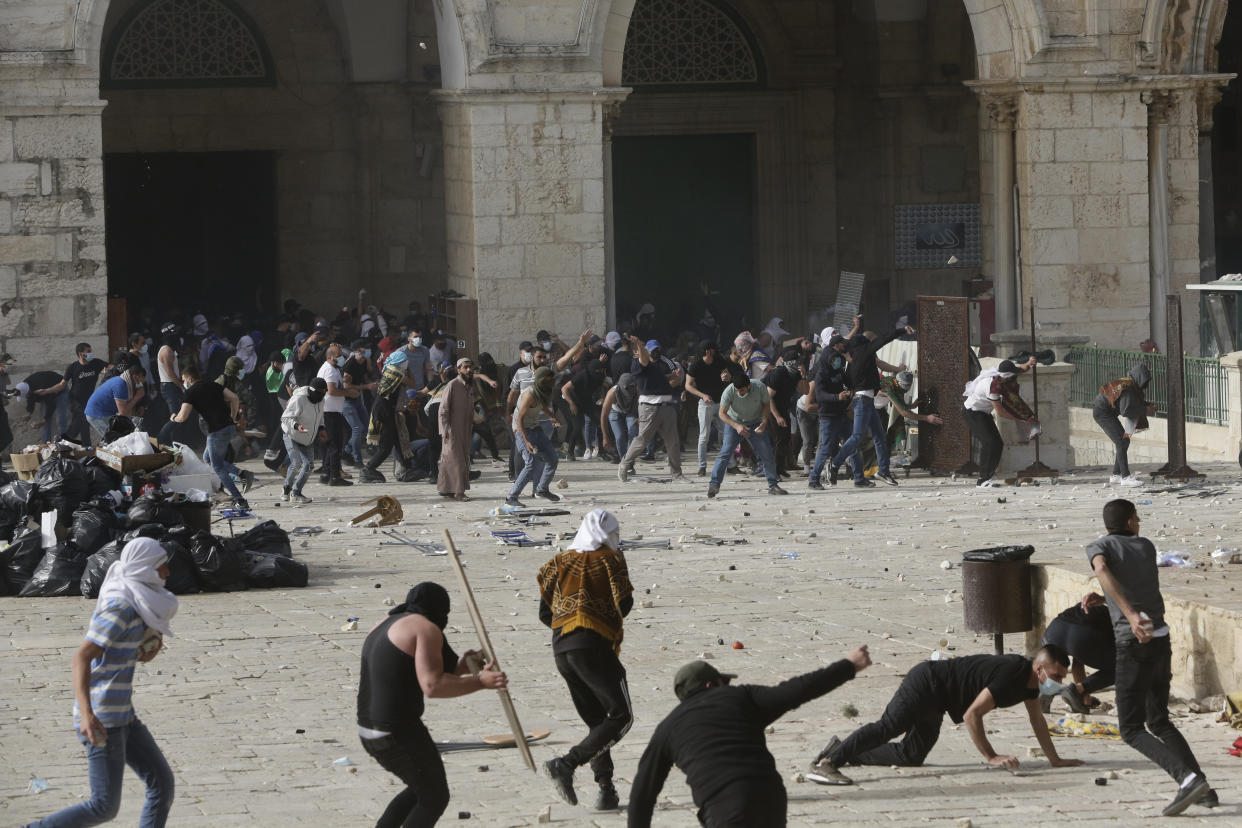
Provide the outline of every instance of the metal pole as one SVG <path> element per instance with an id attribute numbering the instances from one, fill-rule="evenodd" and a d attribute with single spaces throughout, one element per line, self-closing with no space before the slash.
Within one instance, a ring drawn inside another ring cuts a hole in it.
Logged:
<path id="1" fill-rule="evenodd" d="M 994 654 L 999 655 L 1004 655 L 1004 648 L 1003 633 L 993 633 Z"/>

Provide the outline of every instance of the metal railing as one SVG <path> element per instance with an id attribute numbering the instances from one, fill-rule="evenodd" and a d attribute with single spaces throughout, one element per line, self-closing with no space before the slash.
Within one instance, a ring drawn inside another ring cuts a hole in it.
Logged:
<path id="1" fill-rule="evenodd" d="M 1158 407 L 1157 416 L 1167 416 L 1167 355 L 1075 345 L 1065 359 L 1077 367 L 1071 381 L 1070 404 L 1083 407 L 1091 407 L 1098 395 L 1100 387 L 1111 380 L 1127 376 L 1132 365 L 1144 362 L 1152 374 L 1152 380 L 1145 392 L 1146 399 Z M 1217 358 L 1183 357 L 1185 384 L 1186 421 L 1214 425 L 1229 425 L 1228 374 Z"/>

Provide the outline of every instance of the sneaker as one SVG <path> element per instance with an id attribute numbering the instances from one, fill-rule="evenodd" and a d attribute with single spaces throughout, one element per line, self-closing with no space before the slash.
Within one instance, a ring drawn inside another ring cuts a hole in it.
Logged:
<path id="1" fill-rule="evenodd" d="M 1116 485 L 1121 483 L 1123 479 L 1121 475 L 1116 474 L 1112 474 L 1109 478 L 1108 485 Z"/>
<path id="2" fill-rule="evenodd" d="M 1220 803 L 1217 793 L 1214 789 L 1210 788 L 1199 800 L 1197 804 L 1203 807 L 1210 808 L 1214 808 L 1219 807 Z"/>
<path id="3" fill-rule="evenodd" d="M 290 501 L 290 490 L 287 486 L 282 490 L 281 501 L 286 503 Z"/>
<path id="4" fill-rule="evenodd" d="M 595 811 L 614 811 L 620 809 L 620 804 L 618 794 L 614 786 L 610 783 L 601 783 L 594 807 Z"/>
<path id="5" fill-rule="evenodd" d="M 680 473 L 676 473 L 670 476 L 670 482 L 686 482 L 687 480 L 684 474 Z"/>
<path id="6" fill-rule="evenodd" d="M 255 478 L 254 472 L 247 470 L 242 470 L 239 476 L 241 487 L 241 492 L 244 494 L 249 492 L 253 485 Z"/>
<path id="7" fill-rule="evenodd" d="M 978 482 L 977 485 L 978 488 L 996 488 L 1001 485 L 993 479 L 989 478 L 989 479 Z"/>
<path id="8" fill-rule="evenodd" d="M 706 467 L 700 467 L 697 472 L 697 476 L 702 477 L 707 477 L 707 472 Z"/>
<path id="9" fill-rule="evenodd" d="M 468 481 L 474 481 L 480 479 L 482 473 L 481 470 L 470 470 L 468 473 Z"/>
<path id="10" fill-rule="evenodd" d="M 232 508 L 239 510 L 250 511 L 250 506 L 244 497 L 238 497 L 232 499 Z"/>
<path id="11" fill-rule="evenodd" d="M 829 476 L 828 481 L 830 486 L 836 486 L 838 481 L 838 475 L 839 469 L 835 466 L 829 466 Z"/>
<path id="12" fill-rule="evenodd" d="M 810 480 L 808 483 L 808 488 L 814 490 L 824 490 L 825 487 L 817 480 Z"/>
<path id="13" fill-rule="evenodd" d="M 1125 487 L 1138 487 L 1144 485 L 1143 481 L 1136 476 L 1131 475 L 1121 479 L 1118 484 Z"/>
<path id="14" fill-rule="evenodd" d="M 560 502 L 561 498 L 560 496 L 546 489 L 544 490 L 536 490 L 534 493 L 536 497 L 542 498 L 551 502 Z"/>
<path id="15" fill-rule="evenodd" d="M 570 805 L 578 805 L 578 800 L 573 787 L 573 777 L 574 769 L 561 758 L 555 758 L 543 764 L 545 773 L 552 782 L 556 791 L 560 797 Z"/>
<path id="16" fill-rule="evenodd" d="M 1210 789 L 1208 781 L 1200 775 L 1196 774 L 1190 782 L 1180 787 L 1175 797 L 1162 811 L 1162 816 L 1177 816 L 1204 797 Z"/>
<path id="17" fill-rule="evenodd" d="M 524 509 L 527 507 L 521 501 L 514 497 L 506 498 L 504 502 L 506 506 L 518 509 Z"/>
<path id="18" fill-rule="evenodd" d="M 789 493 L 778 485 L 773 485 L 768 488 L 768 495 L 786 495 Z"/>
<path id="19" fill-rule="evenodd" d="M 620 482 L 625 483 L 628 481 L 628 476 L 631 470 L 626 467 L 624 463 L 619 463 L 618 468 L 617 475 Z"/>
<path id="20" fill-rule="evenodd" d="M 877 473 L 875 476 L 876 479 L 886 484 L 887 485 L 895 487 L 899 485 L 898 481 L 889 473 Z"/>
<path id="21" fill-rule="evenodd" d="M 719 486 L 713 485 L 709 485 L 707 492 L 708 499 L 715 498 L 719 491 Z"/>
<path id="22" fill-rule="evenodd" d="M 866 478 L 854 481 L 854 486 L 857 488 L 873 488 L 877 485 L 874 482 Z"/>
<path id="23" fill-rule="evenodd" d="M 1063 687 L 1059 694 L 1067 703 L 1074 713 L 1084 714 L 1088 714 L 1092 711 L 1083 700 L 1082 696 L 1072 683 L 1066 683 Z"/>
<path id="24" fill-rule="evenodd" d="M 833 736 L 816 761 L 810 766 L 809 771 L 806 775 L 806 779 L 817 784 L 835 786 L 846 786 L 854 784 L 853 780 L 841 773 L 828 757 L 830 753 L 840 746 L 840 740 L 837 736 Z"/>
<path id="25" fill-rule="evenodd" d="M 294 502 L 301 504 L 309 504 L 313 502 L 311 498 L 305 495 L 301 492 L 294 492 L 291 497 Z"/>
<path id="26" fill-rule="evenodd" d="M 386 479 L 382 473 L 377 470 L 373 470 L 364 466 L 359 473 L 359 482 L 366 483 L 385 483 Z"/>
<path id="27" fill-rule="evenodd" d="M 341 477 L 329 479 L 326 485 L 333 487 L 338 487 L 351 486 L 353 485 L 352 481 L 345 479 Z"/>

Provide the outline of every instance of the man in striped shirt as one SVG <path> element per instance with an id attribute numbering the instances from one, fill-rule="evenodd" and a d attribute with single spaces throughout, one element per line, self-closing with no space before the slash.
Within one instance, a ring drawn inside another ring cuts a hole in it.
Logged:
<path id="1" fill-rule="evenodd" d="M 92 797 L 33 824 L 29 828 L 60 828 L 98 824 L 114 819 L 119 811 L 124 770 L 128 763 L 146 783 L 147 795 L 139 825 L 143 828 L 164 827 L 174 796 L 174 779 L 171 769 L 147 728 L 136 716 L 132 703 L 132 680 L 137 661 L 150 662 L 162 647 L 162 635 L 169 632 L 168 622 L 177 610 L 177 599 L 162 586 L 169 573 L 166 552 L 156 540 L 138 537 L 126 545 L 120 558 L 108 571 L 85 639 L 73 658 L 72 670 L 75 695 L 74 722 L 87 754 Z"/>

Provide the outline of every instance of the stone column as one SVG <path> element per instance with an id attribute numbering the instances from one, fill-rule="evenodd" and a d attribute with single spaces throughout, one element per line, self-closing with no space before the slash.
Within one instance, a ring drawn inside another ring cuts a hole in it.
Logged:
<path id="1" fill-rule="evenodd" d="M 1174 93 L 1165 91 L 1143 92 L 1142 99 L 1148 108 L 1148 179 L 1150 270 L 1150 335 L 1162 352 L 1167 352 L 1165 298 L 1170 293 L 1172 265 L 1169 234 L 1170 218 L 1169 177 L 1169 125 L 1170 111 L 1174 104 Z"/>
<path id="2" fill-rule="evenodd" d="M 588 325 L 602 331 L 607 320 L 604 121 L 607 109 L 624 98 L 625 90 L 597 89 L 566 92 L 458 90 L 437 93 L 444 130 L 448 286 L 479 301 L 480 348 L 499 354 L 512 354 L 517 342 L 543 327 L 570 340 Z"/>
<path id="3" fill-rule="evenodd" d="M 993 201 L 993 238 L 995 330 L 999 332 L 1014 330 L 1023 326 L 1019 310 L 1015 253 L 1014 188 L 1015 177 L 1014 158 L 1014 132 L 1017 114 L 1016 96 L 988 94 L 983 97 L 989 115 L 992 137 Z"/>

